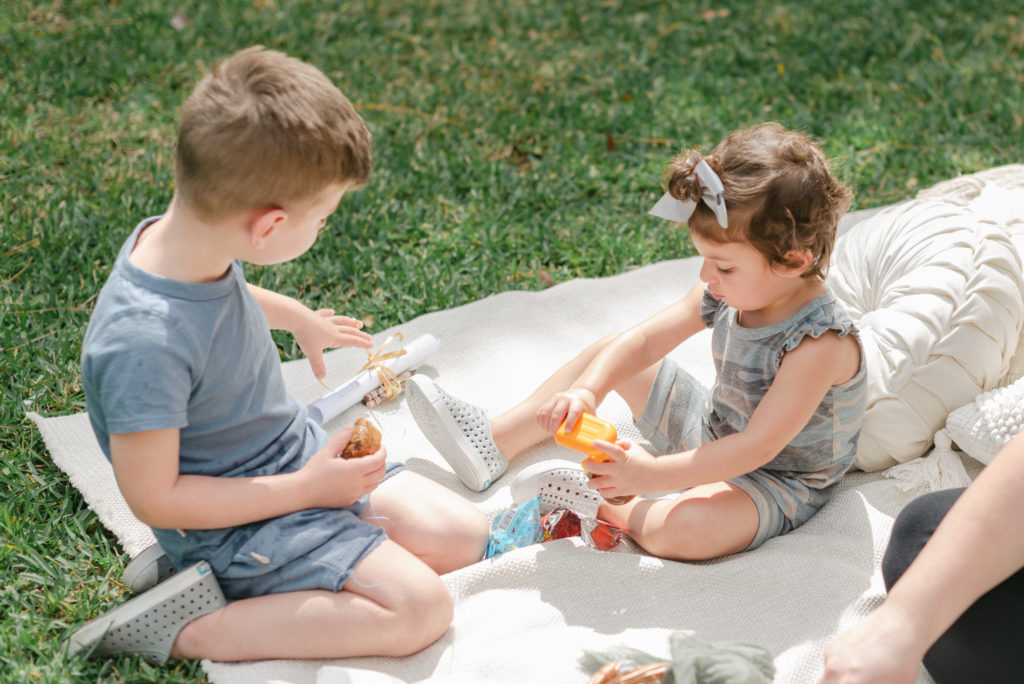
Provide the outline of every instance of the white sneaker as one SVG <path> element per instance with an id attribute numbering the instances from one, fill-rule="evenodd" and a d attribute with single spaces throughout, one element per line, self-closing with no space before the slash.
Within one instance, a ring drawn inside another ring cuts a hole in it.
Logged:
<path id="1" fill-rule="evenodd" d="M 189 622 L 227 604 L 209 563 L 202 561 L 173 575 L 163 582 L 96 618 L 74 632 L 68 643 L 69 658 L 84 652 L 91 657 L 123 654 L 141 654 L 159 663 L 167 661 L 174 642 L 182 628 Z"/>
<path id="2" fill-rule="evenodd" d="M 511 486 L 512 501 L 517 505 L 536 497 L 540 497 L 542 514 L 558 508 L 566 508 L 582 518 L 596 518 L 598 509 L 604 500 L 599 493 L 588 486 L 589 478 L 585 470 L 577 466 L 552 465 L 548 462 L 541 462 L 525 468 L 515 478 Z"/>
<path id="3" fill-rule="evenodd" d="M 410 408 L 419 427 L 465 485 L 475 491 L 484 491 L 508 469 L 508 463 L 495 446 L 491 433 L 490 420 L 484 410 L 449 395 L 425 375 L 415 374 L 406 383 Z"/>

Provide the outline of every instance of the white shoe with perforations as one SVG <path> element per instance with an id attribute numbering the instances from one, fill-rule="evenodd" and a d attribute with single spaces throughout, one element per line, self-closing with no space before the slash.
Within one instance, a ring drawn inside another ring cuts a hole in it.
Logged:
<path id="1" fill-rule="evenodd" d="M 475 491 L 484 491 L 508 469 L 508 463 L 495 446 L 491 433 L 490 420 L 484 410 L 453 397 L 436 385 L 429 377 L 417 374 L 408 379 L 406 386 L 410 408 L 419 427 L 465 485 Z"/>
<path id="2" fill-rule="evenodd" d="M 109 656 L 120 654 L 141 654 L 158 663 L 164 663 L 169 657 L 173 644 L 182 628 L 191 621 L 227 605 L 224 596 L 209 564 L 204 560 L 171 576 L 161 583 L 94 619 L 73 633 L 68 642 L 68 655 Z"/>
<path id="3" fill-rule="evenodd" d="M 536 497 L 540 497 L 542 515 L 558 508 L 565 508 L 575 513 L 582 518 L 596 518 L 598 509 L 604 500 L 599 493 L 588 486 L 589 478 L 585 470 L 578 466 L 555 465 L 549 462 L 541 462 L 527 467 L 515 476 L 511 486 L 511 493 L 514 503 L 518 505 Z"/>

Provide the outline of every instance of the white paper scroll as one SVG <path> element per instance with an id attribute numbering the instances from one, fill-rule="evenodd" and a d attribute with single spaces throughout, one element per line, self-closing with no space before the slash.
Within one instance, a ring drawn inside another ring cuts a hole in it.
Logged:
<path id="1" fill-rule="evenodd" d="M 309 404 L 307 409 L 310 419 L 322 425 L 361 401 L 364 396 L 381 385 L 378 375 L 373 369 L 367 369 L 332 391 Z M 384 361 L 381 365 L 387 367 L 396 375 L 418 366 L 438 348 L 440 342 L 433 336 L 425 333 L 405 346 L 406 354 Z"/>

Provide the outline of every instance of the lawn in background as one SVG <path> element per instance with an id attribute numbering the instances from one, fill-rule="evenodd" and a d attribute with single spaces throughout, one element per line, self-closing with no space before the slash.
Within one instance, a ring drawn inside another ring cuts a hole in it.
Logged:
<path id="1" fill-rule="evenodd" d="M 122 241 L 140 218 L 162 212 L 170 198 L 176 112 L 210 62 L 248 45 L 262 44 L 310 61 L 328 73 L 357 106 L 374 133 L 375 168 L 368 187 L 347 197 L 314 249 L 293 263 L 246 272 L 258 284 L 363 318 L 371 332 L 508 289 L 540 289 L 571 278 L 601 276 L 694 253 L 683 230 L 645 215 L 660 193 L 664 164 L 684 147 L 709 148 L 732 129 L 769 119 L 803 130 L 820 140 L 863 208 L 896 201 L 942 179 L 1024 159 L 1024 15 L 1018 0 L 990 0 L 982 13 L 951 1 L 665 2 L 513 0 L 392 0 L 345 2 L 282 0 L 5 2 L 0 7 L 0 494 L 0 681 L 197 681 L 204 676 L 196 662 L 155 668 L 138 659 L 67 663 L 60 645 L 72 628 L 122 600 L 124 555 L 47 455 L 38 431 L 23 416 L 27 407 L 49 416 L 84 410 L 78 367 L 80 343 L 93 303 Z M 285 360 L 298 352 L 287 336 L 274 334 Z"/>

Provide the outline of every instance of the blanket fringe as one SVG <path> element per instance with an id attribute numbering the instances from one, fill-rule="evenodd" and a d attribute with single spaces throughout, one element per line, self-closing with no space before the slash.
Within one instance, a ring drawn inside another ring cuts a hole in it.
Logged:
<path id="1" fill-rule="evenodd" d="M 896 484 L 902 491 L 920 494 L 946 489 L 966 487 L 972 482 L 958 454 L 953 450 L 952 441 L 946 429 L 942 428 L 934 436 L 935 448 L 927 455 L 890 468 L 884 472 L 885 477 L 896 480 Z"/>

